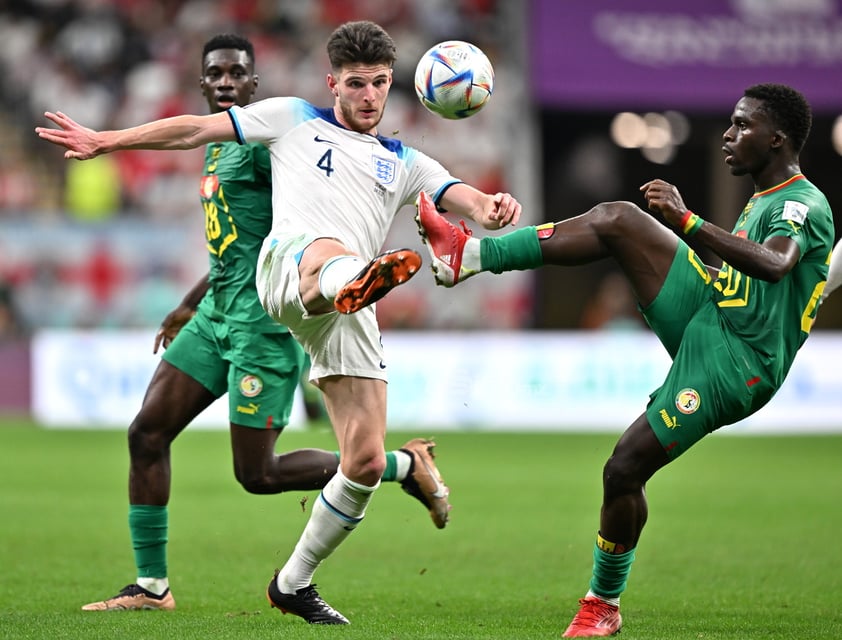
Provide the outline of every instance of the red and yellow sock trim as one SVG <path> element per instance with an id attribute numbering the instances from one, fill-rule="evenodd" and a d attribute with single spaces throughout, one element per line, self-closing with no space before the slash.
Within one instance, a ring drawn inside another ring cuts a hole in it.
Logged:
<path id="1" fill-rule="evenodd" d="M 537 235 L 540 240 L 546 239 L 550 237 L 554 234 L 555 230 L 555 223 L 554 222 L 543 224 L 535 227 Z"/>
<path id="2" fill-rule="evenodd" d="M 597 536 L 596 545 L 600 550 L 606 553 L 615 555 L 624 553 L 628 550 L 625 545 L 611 542 L 602 537 L 600 533 Z"/>

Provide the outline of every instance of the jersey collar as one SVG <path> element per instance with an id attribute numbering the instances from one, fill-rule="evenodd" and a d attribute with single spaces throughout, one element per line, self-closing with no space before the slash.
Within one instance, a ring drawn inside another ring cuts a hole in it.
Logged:
<path id="1" fill-rule="evenodd" d="M 755 192 L 754 197 L 764 196 L 784 188 L 797 181 L 805 179 L 805 176 L 801 173 L 797 173 L 785 181 L 777 185 L 762 191 Z"/>

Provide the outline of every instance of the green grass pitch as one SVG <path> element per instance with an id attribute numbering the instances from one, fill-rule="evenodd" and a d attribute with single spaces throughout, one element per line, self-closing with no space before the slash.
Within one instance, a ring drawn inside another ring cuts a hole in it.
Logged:
<path id="1" fill-rule="evenodd" d="M 322 596 L 352 620 L 350 627 L 313 627 L 269 608 L 263 592 L 274 569 L 282 564 L 303 527 L 314 495 L 297 492 L 276 496 L 247 495 L 233 479 L 227 432 L 187 431 L 174 443 L 169 556 L 170 580 L 178 606 L 175 612 L 90 613 L 78 610 L 85 602 L 110 596 L 135 578 L 127 527 L 127 456 L 124 431 L 48 431 L 8 420 L 0 424 L 0 639 L 198 639 L 319 638 L 411 640 L 558 639 L 587 589 L 600 500 L 601 468 L 616 435 L 532 434 L 466 432 L 437 434 L 437 461 L 452 491 L 452 521 L 445 531 L 436 531 L 422 507 L 393 484 L 384 484 L 370 506 L 366 521 L 315 575 Z M 623 640 L 842 639 L 842 436 L 786 437 L 739 437 L 717 433 L 649 482 L 650 516 L 622 604 Z M 285 449 L 307 446 L 334 448 L 332 433 L 320 429 L 284 434 L 278 443 Z M 391 432 L 386 445 L 395 448 L 408 438 L 429 432 Z"/>

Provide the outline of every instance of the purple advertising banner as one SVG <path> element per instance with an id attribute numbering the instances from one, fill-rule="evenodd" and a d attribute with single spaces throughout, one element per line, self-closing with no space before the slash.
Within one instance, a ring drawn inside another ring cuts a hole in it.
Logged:
<path id="1" fill-rule="evenodd" d="M 816 112 L 842 113 L 842 0 L 599 0 L 532 0 L 529 36 L 532 66 L 531 82 L 534 97 L 540 105 L 571 109 L 612 109 L 673 108 L 699 112 L 718 112 L 731 109 L 747 85 L 771 81 L 791 85 L 804 93 Z"/>

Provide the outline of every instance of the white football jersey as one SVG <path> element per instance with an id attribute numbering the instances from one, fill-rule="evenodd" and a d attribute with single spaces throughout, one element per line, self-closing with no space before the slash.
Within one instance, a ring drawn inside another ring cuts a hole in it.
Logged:
<path id="1" fill-rule="evenodd" d="M 270 236 L 278 234 L 306 234 L 318 237 L 334 237 L 366 259 L 371 259 L 380 251 L 397 212 L 404 205 L 414 203 L 419 191 L 426 190 L 436 202 L 444 189 L 457 182 L 441 164 L 414 148 L 404 146 L 398 140 L 351 131 L 337 122 L 332 108 L 319 108 L 299 98 L 281 97 L 262 100 L 243 107 L 232 107 L 229 111 L 239 143 L 263 142 L 270 150 L 273 185 L 273 227 Z"/>

